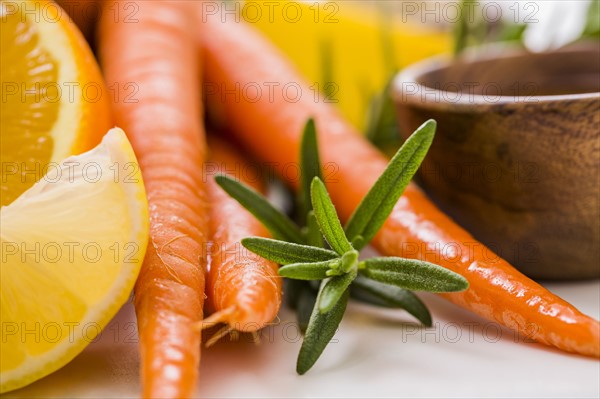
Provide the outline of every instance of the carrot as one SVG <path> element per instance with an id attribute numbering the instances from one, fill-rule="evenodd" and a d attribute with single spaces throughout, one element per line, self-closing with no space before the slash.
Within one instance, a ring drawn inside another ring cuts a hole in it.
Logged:
<path id="1" fill-rule="evenodd" d="M 268 232 L 258 220 L 216 184 L 213 178 L 214 174 L 226 174 L 260 192 L 264 190 L 260 175 L 238 152 L 221 140 L 209 136 L 210 160 L 207 166 L 209 202 L 210 207 L 211 244 L 209 271 L 207 278 L 207 300 L 211 308 L 216 312 L 203 322 L 206 325 L 223 322 L 228 325 L 212 338 L 217 338 L 232 330 L 247 332 L 254 332 L 262 328 L 276 317 L 281 303 L 282 282 L 277 273 L 278 265 L 248 251 L 240 243 L 243 238 L 250 236 L 268 236 Z"/>
<path id="2" fill-rule="evenodd" d="M 200 41 L 205 59 L 204 83 L 207 106 L 213 117 L 228 124 L 239 141 L 263 161 L 271 163 L 291 186 L 298 187 L 298 180 L 290 171 L 290 163 L 297 162 L 302 128 L 309 116 L 316 120 L 328 188 L 341 218 L 347 220 L 389 161 L 343 119 L 334 108 L 323 102 L 322 96 L 315 99 L 314 92 L 277 50 L 255 31 L 242 23 L 221 22 L 219 16 L 196 15 L 203 20 Z M 436 208 L 415 185 L 410 185 L 373 242 L 374 246 L 385 255 L 418 258 L 439 264 L 464 276 L 471 285 L 467 291 L 443 296 L 485 318 L 495 321 L 539 342 L 565 350 L 595 357 L 600 357 L 600 324 L 522 274 L 487 248 Z M 263 91 L 257 96 L 257 86 Z"/>
<path id="3" fill-rule="evenodd" d="M 203 247 L 207 240 L 208 214 L 202 168 L 206 149 L 202 124 L 200 95 L 195 88 L 199 87 L 197 51 L 191 33 L 193 28 L 187 3 L 167 1 L 106 2 L 122 16 L 131 4 L 136 4 L 136 22 L 114 17 L 114 13 L 104 9 L 99 24 L 99 46 L 101 62 L 108 85 L 120 89 L 111 95 L 116 123 L 126 131 L 138 158 L 147 191 L 150 214 L 150 240 L 147 252 L 134 292 L 140 342 L 142 397 L 190 397 L 194 391 L 199 369 L 200 332 L 193 326 L 202 319 L 206 264 Z"/>

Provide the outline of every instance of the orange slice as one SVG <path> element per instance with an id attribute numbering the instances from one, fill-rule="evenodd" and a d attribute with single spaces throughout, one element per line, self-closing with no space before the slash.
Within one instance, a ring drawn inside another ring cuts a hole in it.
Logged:
<path id="1" fill-rule="evenodd" d="M 111 126 L 109 107 L 110 92 L 106 88 L 98 66 L 90 49 L 77 28 L 62 9 L 52 1 L 0 1 L 0 74 L 2 98 L 0 102 L 0 117 L 2 173 L 0 184 L 0 205 L 8 205 L 45 174 L 50 163 L 57 163 L 68 156 L 81 153 L 97 145 L 103 135 Z"/>

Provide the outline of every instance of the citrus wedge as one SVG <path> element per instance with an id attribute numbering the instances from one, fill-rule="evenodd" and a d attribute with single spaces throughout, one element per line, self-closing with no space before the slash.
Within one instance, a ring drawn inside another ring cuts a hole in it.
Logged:
<path id="1" fill-rule="evenodd" d="M 0 205 L 7 205 L 43 176 L 48 164 L 85 151 L 98 144 L 102 136 L 111 126 L 109 106 L 110 95 L 106 88 L 98 66 L 90 49 L 78 29 L 63 10 L 52 1 L 0 1 L 0 74 L 2 97 L 0 104 L 0 118 L 2 173 L 0 184 Z"/>
<path id="2" fill-rule="evenodd" d="M 44 376 L 66 364 L 99 334 L 102 329 L 128 299 L 143 260 L 148 238 L 148 210 L 144 187 L 139 167 L 132 149 L 122 130 L 113 128 L 95 149 L 80 155 L 67 158 L 8 206 L 0 208 L 1 231 L 0 304 L 1 339 L 0 344 L 0 392 L 16 389 Z"/>

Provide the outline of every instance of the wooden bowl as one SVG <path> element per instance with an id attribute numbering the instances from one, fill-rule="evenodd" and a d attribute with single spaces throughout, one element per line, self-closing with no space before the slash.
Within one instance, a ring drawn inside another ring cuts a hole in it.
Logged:
<path id="1" fill-rule="evenodd" d="M 402 71 L 395 80 L 393 94 L 396 104 L 402 133 L 405 137 L 426 120 L 433 117 L 438 123 L 436 138 L 418 176 L 418 181 L 434 202 L 477 238 L 529 276 L 541 279 L 587 279 L 600 277 L 600 44 L 594 42 L 545 53 L 534 53 L 498 46 L 480 49 L 456 60 L 435 58 L 418 63 Z"/>

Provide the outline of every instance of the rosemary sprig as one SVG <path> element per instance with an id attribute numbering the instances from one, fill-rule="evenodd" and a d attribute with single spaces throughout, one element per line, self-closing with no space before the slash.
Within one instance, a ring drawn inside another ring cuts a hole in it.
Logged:
<path id="1" fill-rule="evenodd" d="M 296 225 L 291 234 L 282 230 L 282 225 L 294 223 L 284 215 L 274 216 L 276 210 L 263 199 L 252 202 L 251 197 L 260 195 L 230 178 L 222 177 L 216 181 L 267 226 L 278 239 L 251 237 L 242 240 L 242 245 L 254 253 L 283 265 L 279 270 L 279 274 L 290 279 L 301 280 L 302 284 L 296 284 L 296 308 L 299 313 L 299 323 L 307 327 L 298 359 L 297 372 L 302 375 L 313 366 L 333 336 L 343 316 L 350 294 L 367 302 L 381 306 L 404 308 L 424 324 L 431 325 L 431 317 L 425 306 L 410 290 L 437 292 L 453 292 L 467 289 L 468 283 L 462 276 L 434 264 L 418 260 L 393 257 L 376 257 L 359 261 L 359 251 L 370 242 L 387 218 L 425 156 L 435 134 L 435 120 L 426 122 L 408 139 L 391 160 L 387 167 L 357 208 L 344 229 L 337 215 L 334 205 L 320 176 L 320 167 L 314 123 L 309 121 L 303 133 L 302 152 L 311 151 L 315 153 L 301 155 L 302 169 L 312 171 L 311 180 L 303 179 L 301 189 L 310 192 L 301 194 L 302 211 L 306 214 L 306 227 L 300 230 Z M 312 296 L 314 281 L 321 281 L 317 296 Z M 324 248 L 328 243 L 331 249 Z"/>

